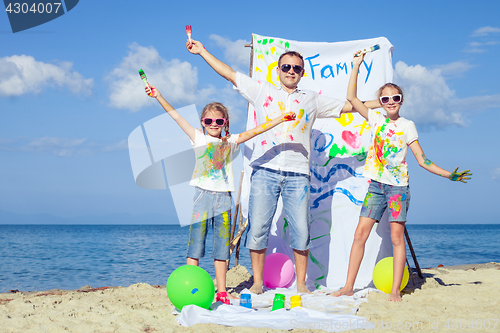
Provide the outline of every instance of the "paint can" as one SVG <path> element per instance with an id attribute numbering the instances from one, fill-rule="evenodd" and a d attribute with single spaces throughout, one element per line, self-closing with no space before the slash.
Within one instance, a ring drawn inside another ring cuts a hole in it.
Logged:
<path id="1" fill-rule="evenodd" d="M 284 294 L 280 294 L 276 293 L 273 302 L 272 311 L 284 308 L 285 299 L 285 295 Z"/>
<path id="2" fill-rule="evenodd" d="M 252 305 L 251 294 L 241 294 L 240 297 L 240 306 L 241 306 L 252 309 Z"/>
<path id="3" fill-rule="evenodd" d="M 302 307 L 301 295 L 296 295 L 295 296 L 291 296 L 290 300 L 291 304 L 291 307 L 289 308 L 293 309 L 295 307 Z"/>

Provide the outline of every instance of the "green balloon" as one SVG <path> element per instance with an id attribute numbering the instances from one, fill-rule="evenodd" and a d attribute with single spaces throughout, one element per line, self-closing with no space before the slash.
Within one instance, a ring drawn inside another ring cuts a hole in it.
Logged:
<path id="1" fill-rule="evenodd" d="M 196 305 L 205 309 L 209 309 L 214 299 L 215 293 L 215 287 L 211 276 L 203 269 L 197 266 L 191 265 L 185 265 L 179 267 L 170 274 L 166 286 L 168 297 L 174 306 L 180 310 L 187 305 Z"/>
<path id="2" fill-rule="evenodd" d="M 393 257 L 386 257 L 378 262 L 375 266 L 373 273 L 373 282 L 376 288 L 381 291 L 389 295 L 392 289 L 393 277 Z M 409 274 L 407 266 L 405 264 L 400 290 L 403 290 L 407 284 L 409 279 Z"/>

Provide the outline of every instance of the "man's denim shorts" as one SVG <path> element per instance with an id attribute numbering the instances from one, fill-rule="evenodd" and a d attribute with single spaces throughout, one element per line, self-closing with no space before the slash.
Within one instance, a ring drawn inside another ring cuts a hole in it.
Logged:
<path id="1" fill-rule="evenodd" d="M 307 250 L 310 246 L 310 225 L 309 221 L 310 199 L 310 179 L 309 175 L 298 173 L 274 170 L 263 168 L 254 168 L 251 178 L 251 185 L 249 203 L 249 229 L 246 237 L 245 246 L 250 249 L 255 250 L 261 250 L 267 248 L 270 229 L 277 207 L 279 197 L 281 194 L 286 219 L 290 227 L 291 247 L 297 250 Z"/>
<path id="2" fill-rule="evenodd" d="M 410 191 L 409 186 L 395 186 L 386 184 L 371 180 L 370 184 L 361 209 L 360 216 L 370 218 L 379 221 L 387 208 L 389 208 L 389 222 L 406 222 L 410 199 Z"/>
<path id="3" fill-rule="evenodd" d="M 205 243 L 209 226 L 212 225 L 213 235 L 213 247 L 212 256 L 218 260 L 228 260 L 230 257 L 230 238 L 231 216 L 232 200 L 230 192 L 218 192 L 206 190 L 196 187 L 195 190 L 193 214 L 189 231 L 189 236 L 187 252 L 187 257 L 197 259 L 205 256 Z"/>

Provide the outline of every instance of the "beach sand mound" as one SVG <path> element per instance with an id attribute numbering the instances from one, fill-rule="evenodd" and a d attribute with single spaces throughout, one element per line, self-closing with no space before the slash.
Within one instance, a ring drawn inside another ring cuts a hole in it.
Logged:
<path id="1" fill-rule="evenodd" d="M 196 332 L 218 332 L 222 330 L 230 332 L 279 332 L 276 330 L 263 328 L 223 327 L 213 324 L 200 324 L 189 327 L 182 327 L 175 320 L 174 309 L 166 294 L 165 286 L 152 286 L 141 282 L 128 287 L 96 288 L 85 286 L 76 291 L 56 290 L 41 292 L 21 292 L 0 294 L 0 332 Z M 412 284 L 406 290 L 401 303 L 387 302 L 388 295 L 380 293 L 370 293 L 367 303 L 361 305 L 358 315 L 366 318 L 379 328 L 372 331 L 410 332 L 459 331 L 463 332 L 498 331 L 500 327 L 499 319 L 500 297 L 500 264 L 476 265 L 455 269 L 447 267 L 423 270 L 424 280 L 414 279 Z M 228 290 L 234 294 L 252 285 L 251 277 L 245 267 L 238 266 L 228 272 Z M 292 332 L 322 332 L 317 330 L 296 329 Z M 467 326 L 472 322 L 475 327 Z"/>
<path id="2" fill-rule="evenodd" d="M 441 267 L 422 270 L 424 279 L 422 280 L 415 276 L 415 285 L 405 289 L 401 303 L 387 302 L 388 295 L 374 292 L 369 294 L 367 303 L 362 304 L 358 310 L 357 315 L 364 317 L 380 329 L 372 331 L 390 330 L 392 332 L 437 332 L 487 332 L 500 331 L 500 264 L 496 263 L 487 264 Z"/>
<path id="3" fill-rule="evenodd" d="M 253 277 L 244 266 L 238 265 L 228 271 L 226 278 L 226 287 L 227 291 L 236 296 L 236 295 L 240 294 L 243 289 L 248 288 L 248 289 L 252 286 L 253 282 Z"/>

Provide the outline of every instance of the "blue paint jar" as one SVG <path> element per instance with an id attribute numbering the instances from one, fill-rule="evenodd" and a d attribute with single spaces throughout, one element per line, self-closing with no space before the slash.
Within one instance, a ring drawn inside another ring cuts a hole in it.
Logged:
<path id="1" fill-rule="evenodd" d="M 240 297 L 240 305 L 244 307 L 249 308 L 251 309 L 252 307 L 251 295 L 249 294 L 241 294 Z"/>

